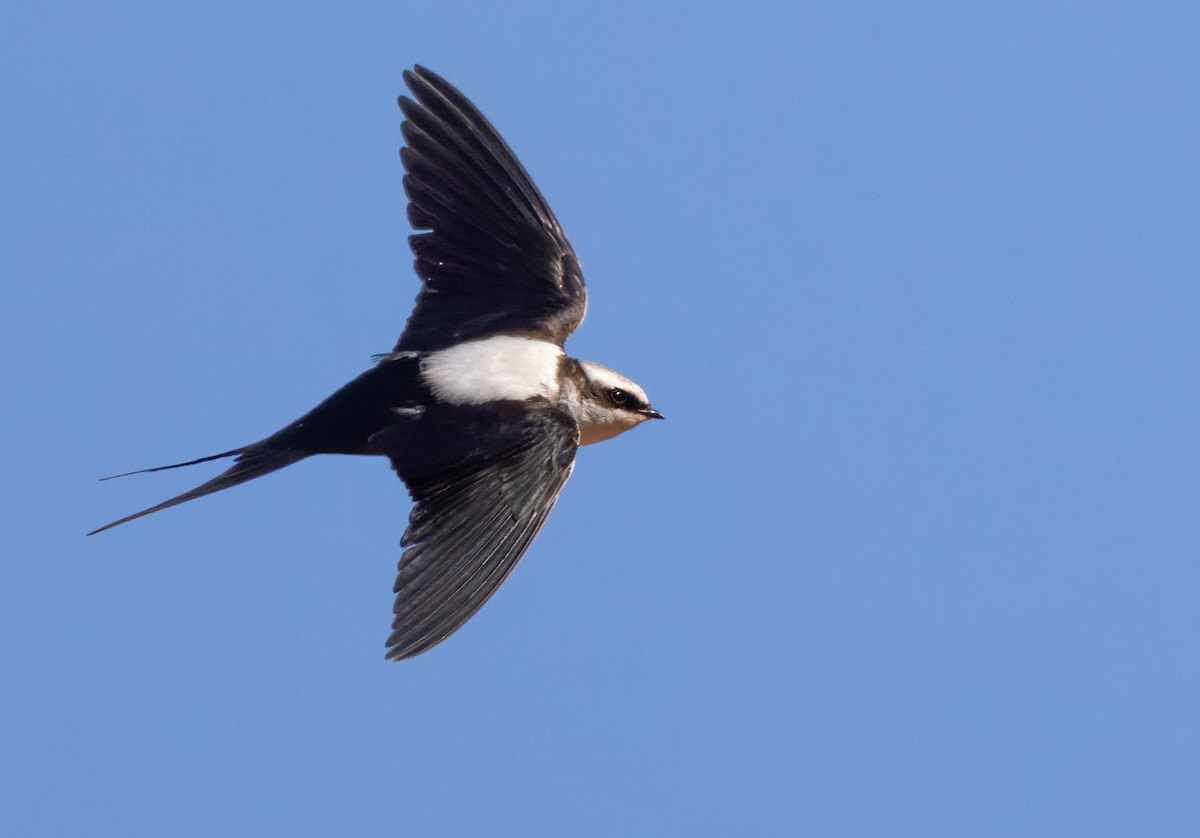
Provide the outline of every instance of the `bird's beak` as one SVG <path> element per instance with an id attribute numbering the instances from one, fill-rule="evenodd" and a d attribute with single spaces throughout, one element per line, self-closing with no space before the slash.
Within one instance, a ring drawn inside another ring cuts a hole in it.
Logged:
<path id="1" fill-rule="evenodd" d="M 638 413 L 648 418 L 663 419 L 665 418 L 660 412 L 648 406 L 638 410 Z"/>

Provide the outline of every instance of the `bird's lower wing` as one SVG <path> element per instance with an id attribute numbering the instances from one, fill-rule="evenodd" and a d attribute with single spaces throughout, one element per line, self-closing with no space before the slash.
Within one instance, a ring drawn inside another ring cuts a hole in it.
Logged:
<path id="1" fill-rule="evenodd" d="M 387 642 L 389 658 L 399 660 L 417 655 L 445 639 L 476 613 L 509 575 L 543 525 L 572 470 L 579 432 L 574 422 L 554 409 L 536 411 L 524 410 L 495 434 L 491 450 L 477 448 L 464 459 L 439 469 L 418 468 L 407 454 L 399 451 L 392 458 L 394 467 L 409 487 L 415 503 L 402 544 L 405 548 L 396 582 L 393 631 Z M 469 422 L 461 427 L 465 442 L 474 432 Z M 453 433 L 451 422 L 440 433 Z"/>

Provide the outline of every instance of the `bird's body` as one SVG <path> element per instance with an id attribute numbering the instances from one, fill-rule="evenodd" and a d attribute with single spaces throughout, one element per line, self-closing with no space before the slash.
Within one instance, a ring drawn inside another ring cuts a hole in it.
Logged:
<path id="1" fill-rule="evenodd" d="M 538 190 L 502 139 L 466 98 L 438 76 L 420 67 L 404 76 L 417 101 L 401 97 L 409 222 L 421 232 L 409 238 L 423 289 L 394 351 L 300 418 L 259 442 L 217 455 L 145 471 L 155 471 L 236 456 L 231 468 L 189 492 L 95 530 L 94 534 L 142 516 L 242 483 L 318 453 L 387 456 L 414 500 L 395 589 L 397 596 L 388 658 L 401 659 L 418 654 L 446 638 L 481 607 L 513 569 L 541 527 L 572 470 L 577 446 L 608 439 L 650 418 L 661 418 L 638 385 L 604 366 L 567 357 L 562 344 L 584 319 L 586 293 L 578 260 Z"/>

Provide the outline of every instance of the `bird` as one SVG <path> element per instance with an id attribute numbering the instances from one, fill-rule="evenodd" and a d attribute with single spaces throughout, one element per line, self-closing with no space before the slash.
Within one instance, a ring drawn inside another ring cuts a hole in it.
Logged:
<path id="1" fill-rule="evenodd" d="M 534 541 L 572 472 L 578 447 L 608 440 L 649 420 L 664 418 L 637 383 L 606 366 L 566 356 L 563 344 L 584 320 L 587 298 L 580 261 L 542 194 L 497 130 L 463 94 L 434 72 L 418 65 L 402 74 L 410 95 L 400 95 L 403 179 L 415 271 L 420 283 L 414 307 L 393 350 L 301 417 L 258 442 L 210 456 L 115 476 L 154 472 L 234 457 L 228 470 L 182 494 L 93 530 L 91 536 L 144 516 L 244 483 L 320 453 L 385 456 L 407 488 L 412 503 L 396 577 L 392 628 L 385 657 L 400 661 L 430 650 L 464 625 L 496 592 Z"/>

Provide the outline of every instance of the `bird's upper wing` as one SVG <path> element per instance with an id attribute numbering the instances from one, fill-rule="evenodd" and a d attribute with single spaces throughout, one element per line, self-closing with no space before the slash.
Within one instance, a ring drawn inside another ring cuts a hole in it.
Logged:
<path id="1" fill-rule="evenodd" d="M 579 434 L 575 422 L 555 408 L 510 404 L 499 422 L 493 409 L 473 416 L 470 409 L 456 408 L 440 417 L 428 414 L 412 425 L 419 440 L 400 427 L 394 439 L 377 440 L 408 487 L 415 503 L 403 541 L 404 550 L 396 582 L 393 632 L 387 642 L 389 658 L 399 660 L 419 654 L 447 638 L 480 609 L 512 571 L 544 523 L 572 469 Z"/>
<path id="2" fill-rule="evenodd" d="M 562 344 L 584 319 L 586 294 L 580 265 L 555 216 L 517 158 L 486 119 L 459 91 L 435 74 L 419 66 L 403 75 L 416 101 L 403 96 L 398 101 L 406 119 L 401 127 L 407 146 L 401 150 L 409 220 L 418 233 L 410 237 L 417 273 L 423 284 L 396 350 L 434 351 L 466 340 L 500 333 L 521 334 Z"/>

